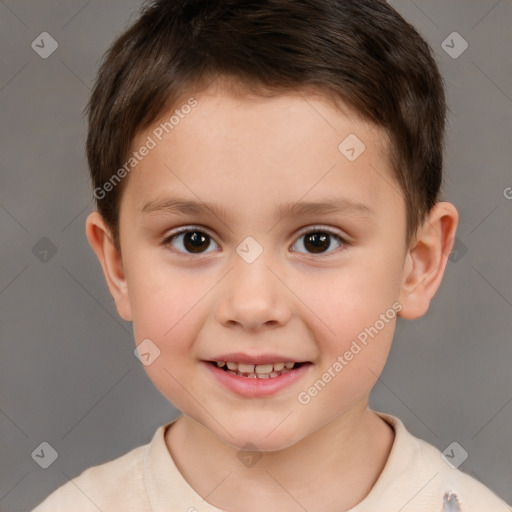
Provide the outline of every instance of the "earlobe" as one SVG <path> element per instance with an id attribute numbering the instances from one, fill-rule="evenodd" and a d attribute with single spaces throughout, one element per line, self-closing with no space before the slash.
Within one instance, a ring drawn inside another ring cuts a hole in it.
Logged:
<path id="1" fill-rule="evenodd" d="M 403 307 L 399 314 L 402 318 L 413 319 L 423 316 L 427 311 L 431 301 L 440 286 L 449 255 L 453 247 L 458 220 L 458 212 L 453 204 L 446 202 L 439 202 L 434 205 L 428 217 L 418 231 L 416 238 L 406 255 L 403 278 L 400 293 L 400 302 Z"/>
<path id="2" fill-rule="evenodd" d="M 131 321 L 132 319 L 131 309 L 126 278 L 121 255 L 114 245 L 110 231 L 99 211 L 94 211 L 87 216 L 86 225 L 86 235 L 90 244 L 97 256 L 101 264 L 109 290 L 114 300 L 119 314 L 124 320 Z"/>

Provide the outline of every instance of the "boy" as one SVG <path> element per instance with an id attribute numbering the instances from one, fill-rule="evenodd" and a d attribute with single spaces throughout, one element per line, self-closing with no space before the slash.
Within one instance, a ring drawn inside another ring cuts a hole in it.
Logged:
<path id="1" fill-rule="evenodd" d="M 103 64 L 90 102 L 87 149 L 98 210 L 88 215 L 86 234 L 99 259 L 120 316 L 132 322 L 138 354 L 156 388 L 183 413 L 178 419 L 158 428 L 151 442 L 117 459 L 89 469 L 51 495 L 34 511 L 252 511 L 364 512 L 505 511 L 511 509 L 480 482 L 448 465 L 436 448 L 412 436 L 398 418 L 368 409 L 368 396 L 386 362 L 397 318 L 421 318 L 440 285 L 454 238 L 459 215 L 452 204 L 440 201 L 445 104 L 442 80 L 426 42 L 389 6 L 381 0 L 277 0 L 251 1 L 159 0 L 147 5 L 139 20 L 115 41 Z"/>

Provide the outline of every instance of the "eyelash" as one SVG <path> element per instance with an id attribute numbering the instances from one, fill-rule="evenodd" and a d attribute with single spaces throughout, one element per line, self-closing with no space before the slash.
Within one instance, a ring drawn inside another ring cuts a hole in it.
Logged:
<path id="1" fill-rule="evenodd" d="M 172 241 L 182 234 L 187 233 L 195 232 L 203 234 L 212 240 L 215 240 L 205 229 L 200 226 L 196 226 L 192 225 L 179 228 L 169 234 L 163 239 L 162 244 L 170 248 L 172 252 L 185 256 L 193 257 L 197 254 L 189 253 L 174 249 L 170 244 Z M 306 231 L 301 232 L 298 236 L 297 240 L 307 235 L 320 233 L 322 234 L 326 234 L 336 239 L 340 242 L 340 247 L 325 253 L 316 253 L 318 258 L 327 257 L 334 253 L 343 251 L 349 244 L 346 239 L 332 230 L 321 226 L 313 226 Z M 315 253 L 301 253 L 314 256 Z M 198 257 L 202 254 L 207 254 L 207 252 L 203 253 L 197 253 Z M 292 251 L 296 253 L 300 251 Z"/>

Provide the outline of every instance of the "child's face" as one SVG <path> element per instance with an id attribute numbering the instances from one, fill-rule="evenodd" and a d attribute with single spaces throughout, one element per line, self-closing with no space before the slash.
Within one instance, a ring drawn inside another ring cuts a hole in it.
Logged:
<path id="1" fill-rule="evenodd" d="M 393 178 L 382 131 L 353 117 L 345 117 L 320 97 L 287 95 L 268 99 L 235 98 L 225 91 L 196 94 L 197 104 L 161 142 L 152 132 L 161 121 L 135 139 L 134 149 L 146 143 L 148 134 L 157 144 L 132 171 L 123 194 L 120 213 L 120 235 L 126 288 L 124 299 L 117 299 L 120 314 L 133 321 L 136 345 L 149 338 L 161 353 L 145 370 L 160 392 L 186 415 L 198 421 L 226 442 L 242 448 L 249 439 L 262 450 L 285 448 L 310 435 L 347 411 L 365 411 L 368 395 L 387 359 L 396 323 L 393 306 L 400 300 L 404 275 L 406 219 L 405 203 Z M 276 363 L 287 361 L 307 362 L 285 386 L 272 391 L 268 380 L 244 380 L 261 391 L 233 388 L 223 382 L 244 379 L 214 370 L 207 361 L 222 359 L 233 353 L 245 354 L 249 359 L 267 355 Z M 220 212 L 180 213 L 157 207 L 178 198 L 184 201 L 214 203 Z M 336 199 L 341 204 L 329 212 L 287 215 L 286 204 L 330 201 Z M 351 162 L 337 147 L 352 133 L 366 145 L 363 153 Z M 178 228 L 186 226 L 200 234 L 179 235 L 174 241 L 162 241 Z M 319 392 L 307 391 L 320 379 Z M 360 341 L 370 328 L 365 345 Z M 335 234 L 347 240 L 341 244 Z"/>

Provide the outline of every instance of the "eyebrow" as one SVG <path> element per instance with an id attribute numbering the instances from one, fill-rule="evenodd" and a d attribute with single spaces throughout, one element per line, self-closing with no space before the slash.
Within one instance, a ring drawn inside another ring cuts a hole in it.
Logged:
<path id="1" fill-rule="evenodd" d="M 303 217 L 313 215 L 322 215 L 334 213 L 340 213 L 357 215 L 365 217 L 371 217 L 375 216 L 375 212 L 368 206 L 360 202 L 346 198 L 338 197 L 333 198 L 327 198 L 312 202 L 299 202 L 285 203 L 277 206 L 273 213 L 272 220 L 277 221 L 287 215 L 295 217 Z M 197 201 L 177 197 L 175 198 L 166 198 L 153 200 L 146 203 L 142 208 L 140 214 L 147 214 L 165 213 L 179 215 L 185 215 L 190 214 L 203 215 L 212 214 L 224 221 L 228 221 L 233 218 L 224 207 L 211 202 Z"/>

